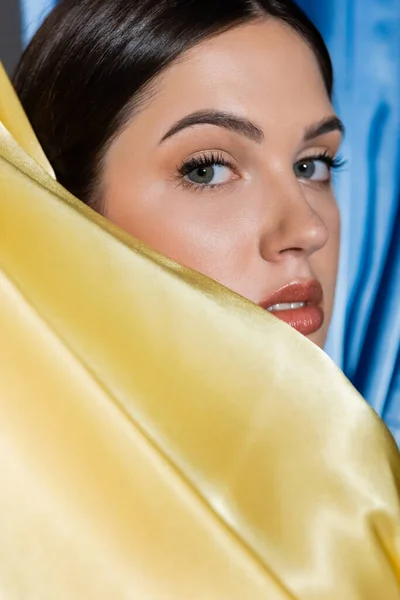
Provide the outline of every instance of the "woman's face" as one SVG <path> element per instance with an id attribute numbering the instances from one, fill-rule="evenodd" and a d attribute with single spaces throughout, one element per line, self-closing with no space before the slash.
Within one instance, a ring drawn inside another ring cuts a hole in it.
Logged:
<path id="1" fill-rule="evenodd" d="M 341 140 L 341 126 L 332 109 L 314 53 L 295 32 L 275 20 L 265 20 L 236 28 L 198 45 L 163 73 L 145 104 L 137 110 L 120 136 L 113 143 L 105 158 L 102 186 L 102 200 L 107 218 L 161 253 L 210 277 L 282 318 L 322 347 L 325 341 L 332 312 L 338 260 L 340 220 L 331 184 L 331 168 Z"/>

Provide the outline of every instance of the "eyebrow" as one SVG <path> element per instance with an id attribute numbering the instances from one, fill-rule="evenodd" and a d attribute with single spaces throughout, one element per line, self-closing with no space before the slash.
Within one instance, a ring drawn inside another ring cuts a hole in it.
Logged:
<path id="1" fill-rule="evenodd" d="M 205 111 L 197 111 L 186 116 L 181 119 L 174 124 L 161 139 L 160 144 L 183 130 L 198 125 L 207 124 L 217 126 L 242 135 L 253 141 L 260 143 L 264 140 L 264 133 L 262 129 L 254 123 L 247 119 L 233 114 L 221 111 L 203 110 Z M 334 116 L 323 119 L 318 123 L 307 128 L 304 137 L 304 141 L 310 141 L 320 136 L 334 131 L 338 131 L 343 135 L 345 131 L 343 123 L 338 117 Z"/>
<path id="2" fill-rule="evenodd" d="M 324 119 L 317 124 L 313 125 L 306 129 L 304 137 L 304 141 L 308 142 L 316 138 L 331 132 L 337 131 L 344 135 L 345 129 L 343 122 L 337 117 L 333 116 Z"/>
<path id="3" fill-rule="evenodd" d="M 184 117 L 175 123 L 161 139 L 161 143 L 184 129 L 197 125 L 204 124 L 214 125 L 242 135 L 260 144 L 264 138 L 264 134 L 261 128 L 247 119 L 226 112 L 205 110 L 192 113 Z"/>

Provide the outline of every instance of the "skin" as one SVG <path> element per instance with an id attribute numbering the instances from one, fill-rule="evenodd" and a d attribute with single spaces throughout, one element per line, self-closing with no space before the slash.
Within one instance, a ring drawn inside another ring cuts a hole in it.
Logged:
<path id="1" fill-rule="evenodd" d="M 214 279 L 255 303 L 261 303 L 267 296 L 288 283 L 318 279 L 323 289 L 324 326 L 308 337 L 323 348 L 332 314 L 337 273 L 340 230 L 340 218 L 331 183 L 329 168 L 321 161 L 313 163 L 319 179 L 299 177 L 293 166 L 298 160 L 326 153 L 334 158 L 341 141 L 341 133 L 335 130 L 304 142 L 305 131 L 326 119 L 335 116 L 314 53 L 292 29 L 272 19 L 244 25 L 217 36 L 195 47 L 169 68 L 157 79 L 150 100 L 135 113 L 108 151 L 103 164 L 101 198 L 107 218 L 161 253 Z M 256 140 L 213 124 L 199 124 L 182 130 L 161 141 L 174 124 L 192 112 L 216 110 L 245 118 L 256 124 L 263 132 L 263 139 Z M 229 161 L 232 167 L 216 167 L 215 186 L 193 185 L 177 172 L 191 156 L 210 156 L 210 152 Z"/>

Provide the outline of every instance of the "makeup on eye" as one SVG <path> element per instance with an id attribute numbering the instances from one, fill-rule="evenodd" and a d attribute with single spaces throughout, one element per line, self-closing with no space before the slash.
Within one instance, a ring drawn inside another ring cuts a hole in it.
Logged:
<path id="1" fill-rule="evenodd" d="M 295 174 L 298 179 L 327 183 L 331 181 L 332 175 L 332 171 L 341 169 L 347 162 L 339 156 L 331 156 L 327 151 L 315 153 L 302 158 L 295 162 L 293 169 Z"/>
<path id="2" fill-rule="evenodd" d="M 180 184 L 190 188 L 205 189 L 210 190 L 217 187 L 220 188 L 229 183 L 240 178 L 234 165 L 232 160 L 229 159 L 220 151 L 211 150 L 211 151 L 196 155 L 191 157 L 180 165 L 177 170 L 177 174 Z"/>
<path id="3" fill-rule="evenodd" d="M 180 184 L 187 187 L 196 189 L 199 191 L 211 191 L 216 188 L 221 188 L 227 184 L 235 180 L 240 179 L 237 168 L 234 166 L 233 161 L 228 159 L 221 151 L 212 151 L 214 150 L 190 157 L 177 168 L 177 176 Z M 325 184 L 330 183 L 332 176 L 332 171 L 340 168 L 346 163 L 341 158 L 332 156 L 326 151 L 315 154 L 308 155 L 300 159 L 293 164 L 293 170 L 296 177 L 301 180 L 310 181 Z"/>

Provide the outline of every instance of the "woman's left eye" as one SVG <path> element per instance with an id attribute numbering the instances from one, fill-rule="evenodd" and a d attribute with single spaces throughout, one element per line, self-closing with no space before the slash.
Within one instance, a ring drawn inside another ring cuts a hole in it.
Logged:
<path id="1" fill-rule="evenodd" d="M 331 178 L 331 170 L 332 166 L 326 158 L 310 158 L 301 160 L 294 164 L 294 170 L 296 178 L 322 182 L 328 182 Z"/>

